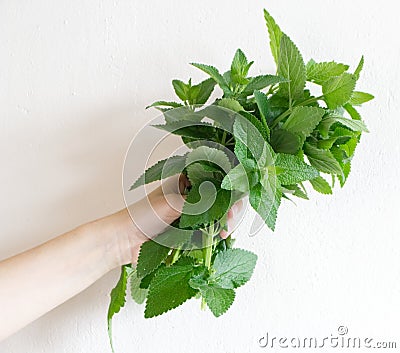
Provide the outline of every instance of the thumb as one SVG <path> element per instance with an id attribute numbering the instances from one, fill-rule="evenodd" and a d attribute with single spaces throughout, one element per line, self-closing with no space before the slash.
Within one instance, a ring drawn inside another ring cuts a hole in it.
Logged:
<path id="1" fill-rule="evenodd" d="M 174 193 L 164 194 L 157 189 L 147 196 L 129 207 L 129 211 L 134 222 L 143 235 L 150 239 L 153 238 L 164 231 L 168 226 L 171 223 L 180 217 L 185 199 L 184 195 Z"/>

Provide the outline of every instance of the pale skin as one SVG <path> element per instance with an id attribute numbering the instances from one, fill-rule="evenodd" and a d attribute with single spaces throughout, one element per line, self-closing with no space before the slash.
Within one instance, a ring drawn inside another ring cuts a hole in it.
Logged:
<path id="1" fill-rule="evenodd" d="M 0 341 L 4 339 L 85 289 L 110 271 L 125 264 L 136 263 L 141 244 L 160 233 L 171 223 L 180 216 L 184 198 L 181 194 L 183 190 L 189 184 L 183 176 L 179 178 L 171 178 L 167 183 L 151 192 L 148 196 L 127 208 L 110 215 L 80 226 L 49 241 L 34 248 L 0 262 Z M 229 219 L 231 224 L 235 207 L 230 210 Z M 229 234 L 224 231 L 220 236 L 225 237 Z"/>

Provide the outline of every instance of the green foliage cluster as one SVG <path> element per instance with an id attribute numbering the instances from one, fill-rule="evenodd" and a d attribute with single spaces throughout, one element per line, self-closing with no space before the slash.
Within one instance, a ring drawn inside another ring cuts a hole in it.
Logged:
<path id="1" fill-rule="evenodd" d="M 370 94 L 354 90 L 364 63 L 363 56 L 354 71 L 349 71 L 349 65 L 335 62 L 317 62 L 311 59 L 305 64 L 302 55 L 291 39 L 282 31 L 268 12 L 263 11 L 269 34 L 271 51 L 277 67 L 276 74 L 249 76 L 252 63 L 239 48 L 236 52 L 229 70 L 223 73 L 213 66 L 196 63 L 191 63 L 210 77 L 196 85 L 178 80 L 172 80 L 173 87 L 181 102 L 158 101 L 150 105 L 163 112 L 166 123 L 156 127 L 180 136 L 190 151 L 184 155 L 171 157 L 152 166 L 133 184 L 131 189 L 179 173 L 185 173 L 191 184 L 183 209 L 182 215 L 175 226 L 142 246 L 137 267 L 124 266 L 118 283 L 111 294 L 109 322 L 125 303 L 125 292 L 129 278 L 132 298 L 140 303 L 146 299 L 145 317 L 150 318 L 164 313 L 194 297 L 201 298 L 215 316 L 220 316 L 228 310 L 235 298 L 235 289 L 247 282 L 251 277 L 257 258 L 253 253 L 232 247 L 233 238 L 221 239 L 219 234 L 226 226 L 226 213 L 234 202 L 248 194 L 251 205 L 270 229 L 275 230 L 277 214 L 282 198 L 298 197 L 308 199 L 305 183 L 321 194 L 331 194 L 335 181 L 344 186 L 350 172 L 352 159 L 362 133 L 368 131 L 356 108 L 374 97 Z M 222 95 L 205 107 L 217 86 Z M 211 114 L 217 106 L 219 114 Z M 311 87 L 320 95 L 311 94 Z"/>

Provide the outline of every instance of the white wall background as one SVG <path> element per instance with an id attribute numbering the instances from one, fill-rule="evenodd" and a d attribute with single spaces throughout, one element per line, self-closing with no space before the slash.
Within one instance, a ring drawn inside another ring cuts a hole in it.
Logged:
<path id="1" fill-rule="evenodd" d="M 397 1 L 387 1 L 383 4 L 370 0 L 240 1 L 236 0 L 170 1 L 51 1 L 1 1 L 0 6 L 0 196 L 0 259 L 5 258 L 43 242 L 82 223 L 124 207 L 121 180 L 124 155 L 135 132 L 156 115 L 155 111 L 144 111 L 146 104 L 161 98 L 172 99 L 171 78 L 202 79 L 204 75 L 186 64 L 192 61 L 210 63 L 226 69 L 237 47 L 241 47 L 255 63 L 253 73 L 273 70 L 261 8 L 267 7 L 281 26 L 298 45 L 306 59 L 337 60 L 356 65 L 362 52 L 367 60 L 358 88 L 375 94 L 377 99 L 363 108 L 362 113 L 372 133 L 363 137 L 353 164 L 352 174 L 345 189 L 336 189 L 333 198 L 311 193 L 311 201 L 299 201 L 297 207 L 287 202 L 281 209 L 275 235 L 265 230 L 253 239 L 246 238 L 246 225 L 242 226 L 239 245 L 259 253 L 259 261 L 252 281 L 238 291 L 236 302 L 226 315 L 218 319 L 199 311 L 199 302 L 192 301 L 160 318 L 143 320 L 143 308 L 130 302 L 116 318 L 114 328 L 117 352 L 259 352 L 258 339 L 266 333 L 283 336 L 331 336 L 339 325 L 347 325 L 351 334 L 398 341 L 400 347 L 400 269 L 399 180 L 400 154 L 399 133 L 400 47 L 396 38 L 398 31 Z M 85 291 L 0 344 L 0 353 L 83 352 L 109 352 L 106 330 L 107 295 L 119 275 L 115 270 Z M 141 172 L 131 165 L 133 176 Z M 30 306 L 28 292 L 25 305 Z"/>

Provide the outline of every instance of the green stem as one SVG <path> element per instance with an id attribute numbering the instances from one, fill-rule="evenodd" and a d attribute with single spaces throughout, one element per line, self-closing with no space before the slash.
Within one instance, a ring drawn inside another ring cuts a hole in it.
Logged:
<path id="1" fill-rule="evenodd" d="M 277 124 L 283 120 L 285 118 L 291 114 L 292 110 L 290 109 L 287 110 L 275 119 L 276 120 L 272 123 L 271 128 L 275 128 Z"/>
<path id="2" fill-rule="evenodd" d="M 269 135 L 269 127 L 266 120 L 265 116 L 262 113 L 260 114 L 262 123 L 263 124 L 265 129 L 268 133 Z"/>
<path id="3" fill-rule="evenodd" d="M 225 143 L 225 146 L 230 144 L 235 141 L 234 140 L 233 136 L 232 135 Z"/>
<path id="4" fill-rule="evenodd" d="M 225 145 L 226 141 L 227 133 L 224 129 L 221 141 L 222 146 L 223 145 Z"/>
<path id="5" fill-rule="evenodd" d="M 278 86 L 276 85 L 272 85 L 272 87 L 271 85 L 268 91 L 267 94 L 268 95 L 275 93 L 276 89 L 277 91 Z"/>
<path id="6" fill-rule="evenodd" d="M 203 235 L 203 254 L 204 264 L 206 268 L 210 271 L 211 267 L 211 261 L 213 244 L 214 230 L 214 223 L 210 224 L 209 228 L 202 231 Z M 202 310 L 205 310 L 206 306 L 206 303 L 204 298 L 202 298 L 201 307 Z"/>
<path id="7" fill-rule="evenodd" d="M 213 238 L 213 234 L 207 234 L 206 239 L 205 257 L 204 258 L 205 262 L 204 262 L 207 269 L 210 270 L 211 268 L 211 260 L 212 252 Z"/>
<path id="8" fill-rule="evenodd" d="M 171 264 L 173 264 L 178 260 L 181 250 L 182 249 L 179 248 L 175 249 L 171 262 Z"/>
<path id="9" fill-rule="evenodd" d="M 321 95 L 321 96 L 309 98 L 309 99 L 299 103 L 294 106 L 302 106 L 310 104 L 322 99 L 323 97 L 324 99 L 324 95 Z"/>
<path id="10" fill-rule="evenodd" d="M 276 126 L 276 125 L 292 113 L 292 109 L 289 109 L 287 110 L 275 119 L 276 120 L 272 123 L 271 128 L 277 127 Z M 321 95 L 323 96 L 315 97 L 314 97 L 299 103 L 294 105 L 293 107 L 302 106 L 304 106 L 315 102 L 323 98 L 325 96 Z"/>

